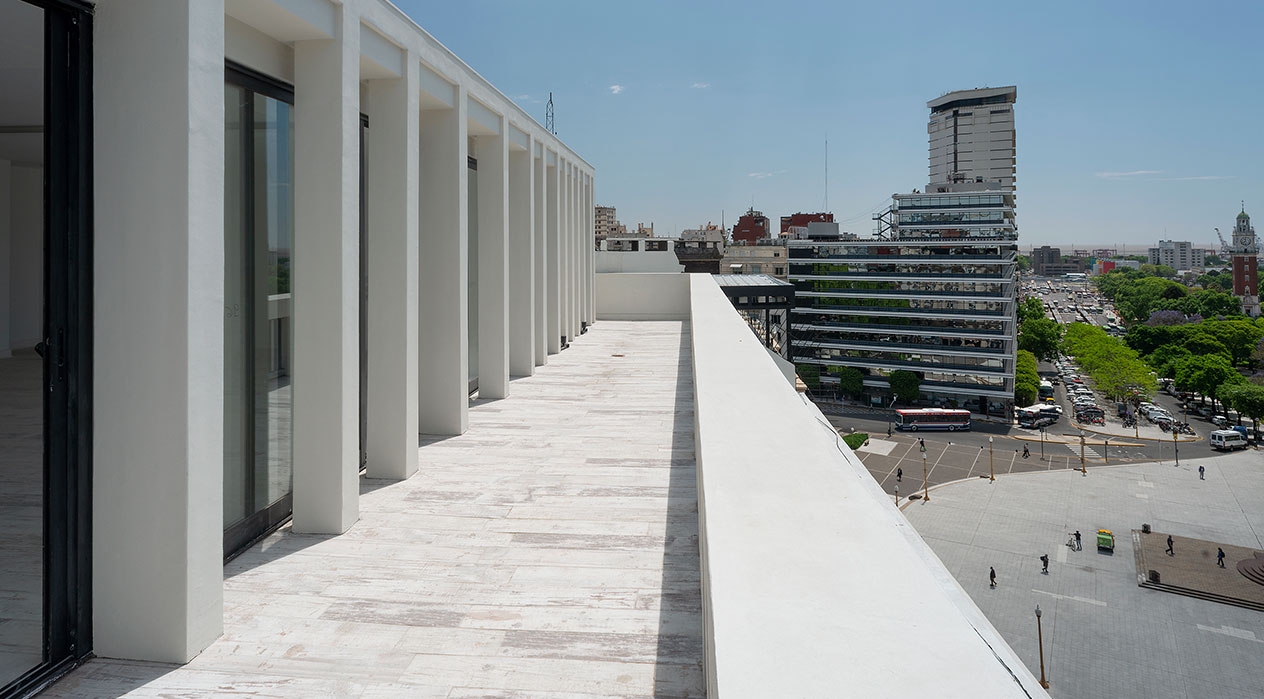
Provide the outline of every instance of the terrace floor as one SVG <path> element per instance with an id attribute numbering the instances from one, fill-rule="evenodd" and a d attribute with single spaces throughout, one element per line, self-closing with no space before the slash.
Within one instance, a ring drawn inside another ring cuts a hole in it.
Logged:
<path id="1" fill-rule="evenodd" d="M 529 378 L 514 379 L 509 400 L 473 402 L 469 431 L 461 437 L 422 439 L 419 474 L 404 482 L 363 480 L 358 524 L 337 537 L 293 534 L 288 526 L 225 566 L 225 635 L 185 666 L 94 659 L 51 688 L 45 696 L 199 696 L 245 694 L 273 697 L 349 696 L 354 697 L 688 697 L 705 695 L 689 327 L 685 322 L 601 322 Z"/>

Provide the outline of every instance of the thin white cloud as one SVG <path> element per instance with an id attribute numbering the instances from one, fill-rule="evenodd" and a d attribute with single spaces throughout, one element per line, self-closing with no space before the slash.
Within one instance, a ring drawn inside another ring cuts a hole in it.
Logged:
<path id="1" fill-rule="evenodd" d="M 621 94 L 624 90 L 624 86 L 618 84 L 614 84 L 609 86 L 609 90 L 612 94 L 616 95 Z"/>
<path id="2" fill-rule="evenodd" d="M 694 82 L 691 87 L 694 89 L 705 89 L 710 87 L 710 83 L 702 82 Z"/>
<path id="3" fill-rule="evenodd" d="M 1135 171 L 1117 172 L 1101 172 L 1095 173 L 1095 177 L 1109 179 L 1115 179 L 1139 176 L 1154 175 L 1161 174 L 1165 171 L 1155 170 L 1133 170 Z"/>
<path id="4" fill-rule="evenodd" d="M 1191 176 L 1164 178 L 1157 178 L 1156 181 L 1209 181 L 1233 179 L 1236 177 L 1234 176 L 1205 175 L 1203 176 Z"/>
<path id="5" fill-rule="evenodd" d="M 780 170 L 773 172 L 754 172 L 748 173 L 748 177 L 756 179 L 762 179 L 772 177 L 780 174 L 784 174 L 787 170 Z"/>

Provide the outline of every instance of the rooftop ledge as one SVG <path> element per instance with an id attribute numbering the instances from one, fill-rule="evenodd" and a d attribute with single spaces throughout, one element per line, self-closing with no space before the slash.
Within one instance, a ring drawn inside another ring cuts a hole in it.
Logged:
<path id="1" fill-rule="evenodd" d="M 942 697 L 1046 697 L 1047 693 L 833 430 L 815 406 L 800 396 L 709 275 L 602 274 L 597 277 L 598 319 L 687 319 L 691 325 L 695 438 L 707 696 L 714 698 L 791 696 Z"/>

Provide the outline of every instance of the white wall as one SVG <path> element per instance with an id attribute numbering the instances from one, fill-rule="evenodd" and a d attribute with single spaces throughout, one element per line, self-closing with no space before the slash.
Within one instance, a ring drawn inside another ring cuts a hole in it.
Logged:
<path id="1" fill-rule="evenodd" d="M 597 320 L 674 320 L 687 319 L 689 315 L 688 292 L 690 274 L 628 274 L 608 273 L 595 275 Z"/>
<path id="2" fill-rule="evenodd" d="M 708 698 L 838 696 L 840 686 L 849 697 L 1048 697 L 1026 668 L 812 404 L 793 389 L 710 275 L 689 274 L 694 391 L 696 456 Z M 759 429 L 744 429 L 759 414 Z"/>
<path id="3" fill-rule="evenodd" d="M 594 251 L 596 274 L 613 273 L 682 273 L 684 269 L 672 248 L 664 251 L 644 251 L 626 252 L 602 250 Z"/>

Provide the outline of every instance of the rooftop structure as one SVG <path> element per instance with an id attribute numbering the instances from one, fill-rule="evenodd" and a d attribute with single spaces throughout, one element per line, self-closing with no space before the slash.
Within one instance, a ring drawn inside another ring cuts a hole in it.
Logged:
<path id="1" fill-rule="evenodd" d="M 769 238 L 771 234 L 771 222 L 762 212 L 754 210 L 752 206 L 746 213 L 742 215 L 734 226 L 732 233 L 732 241 L 753 242 L 757 240 Z"/>
<path id="2" fill-rule="evenodd" d="M 987 88 L 950 92 L 927 103 L 930 113 L 928 124 L 929 146 L 929 183 L 981 182 L 997 185 L 1005 192 L 1014 192 L 1016 179 L 1016 142 L 1013 108 L 1017 98 L 1016 86 Z"/>
<path id="3" fill-rule="evenodd" d="M 1150 247 L 1148 251 L 1149 264 L 1156 265 L 1165 265 L 1177 271 L 1196 270 L 1202 269 L 1205 264 L 1204 251 L 1199 248 L 1194 248 L 1189 241 L 1159 240 L 1157 247 Z"/>

